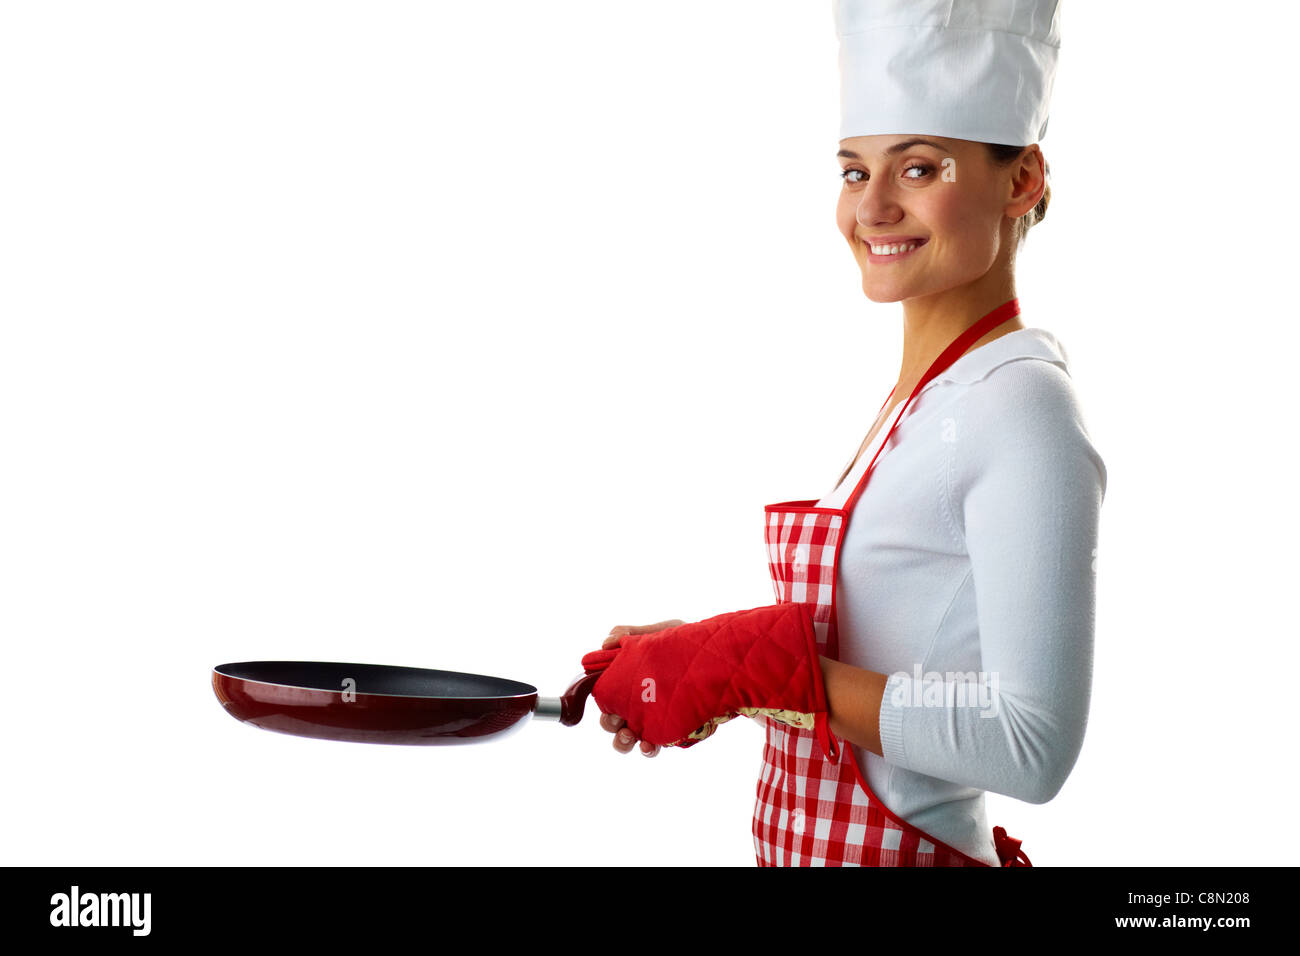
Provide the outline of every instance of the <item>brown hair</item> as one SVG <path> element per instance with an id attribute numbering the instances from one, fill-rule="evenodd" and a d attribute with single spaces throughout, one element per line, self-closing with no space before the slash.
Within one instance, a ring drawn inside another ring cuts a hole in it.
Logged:
<path id="1" fill-rule="evenodd" d="M 1024 242 L 1031 227 L 1042 221 L 1045 217 L 1051 194 L 1050 179 L 1045 184 L 1043 195 L 1035 207 L 1027 213 L 1015 221 L 1013 228 L 1013 242 L 1017 248 Z M 996 165 L 1007 166 L 1022 156 L 1026 147 L 986 143 L 990 159 Z M 1050 176 L 1050 165 L 1044 161 L 1044 173 Z"/>

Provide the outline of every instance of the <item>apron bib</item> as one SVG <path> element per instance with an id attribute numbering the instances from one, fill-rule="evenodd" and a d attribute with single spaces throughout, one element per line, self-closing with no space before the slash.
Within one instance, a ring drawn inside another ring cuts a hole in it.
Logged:
<path id="1" fill-rule="evenodd" d="M 764 718 L 766 738 L 752 826 L 758 865 L 979 866 L 987 865 L 927 835 L 891 812 L 871 790 L 858 767 L 851 746 L 835 739 L 820 719 L 817 730 L 803 730 Z M 839 550 L 854 506 L 881 453 L 915 395 L 986 333 L 1019 313 L 1018 299 L 1012 299 L 979 320 L 954 340 L 918 382 L 843 508 L 817 508 L 815 499 L 766 505 L 766 538 L 771 576 L 778 603 L 811 603 L 819 654 L 839 660 L 835 599 Z M 1002 827 L 993 828 L 995 848 L 1002 866 L 1030 866 L 1029 859 Z"/>

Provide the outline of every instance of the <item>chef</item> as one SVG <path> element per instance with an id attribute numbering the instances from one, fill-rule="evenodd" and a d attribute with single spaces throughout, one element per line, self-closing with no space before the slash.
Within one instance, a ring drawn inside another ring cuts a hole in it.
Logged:
<path id="1" fill-rule="evenodd" d="M 1081 751 L 1090 699 L 1099 515 L 1106 485 L 1105 464 L 1088 436 L 1064 346 L 1039 320 L 1026 325 L 1015 287 L 1016 251 L 1046 212 L 1050 194 L 1042 148 L 1060 42 L 1057 0 L 835 0 L 841 82 L 837 222 L 869 301 L 899 304 L 904 336 L 899 375 L 852 460 L 823 497 L 767 505 L 764 524 L 776 604 L 695 621 L 618 628 L 583 663 L 598 679 L 593 693 L 619 751 L 693 747 L 738 715 L 761 722 L 767 735 L 751 831 L 759 865 L 1029 866 L 1022 843 L 986 820 L 986 791 L 1043 804 L 1058 794 Z M 813 415 L 827 394 L 856 395 L 863 382 L 827 391 L 818 367 L 840 368 L 840 342 L 811 339 L 794 327 L 774 347 L 791 356 L 781 394 L 803 391 Z M 771 435 L 773 454 L 797 454 L 806 438 L 797 428 Z"/>

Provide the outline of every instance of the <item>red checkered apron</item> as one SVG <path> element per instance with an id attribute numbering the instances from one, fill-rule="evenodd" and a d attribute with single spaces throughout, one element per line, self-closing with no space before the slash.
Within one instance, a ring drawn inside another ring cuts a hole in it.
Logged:
<path id="1" fill-rule="evenodd" d="M 802 730 L 764 717 L 766 739 L 752 825 L 758 865 L 971 866 L 987 865 L 927 835 L 891 812 L 871 790 L 858 767 L 851 747 L 836 740 L 826 727 L 825 715 L 818 715 L 816 730 Z M 770 570 L 778 602 L 812 603 L 819 653 L 839 660 L 835 598 L 839 549 L 854 506 L 880 454 L 915 395 L 986 333 L 1019 313 L 1018 300 L 1013 298 L 969 327 L 939 357 L 916 386 L 843 509 L 816 508 L 816 500 L 790 501 L 766 506 L 766 535 Z M 1019 843 L 998 826 L 993 829 L 995 848 L 1003 866 L 1031 866 Z"/>

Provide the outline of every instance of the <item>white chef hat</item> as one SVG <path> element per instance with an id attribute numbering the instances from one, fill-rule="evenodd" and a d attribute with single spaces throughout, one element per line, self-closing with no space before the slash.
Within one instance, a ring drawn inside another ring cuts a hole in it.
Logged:
<path id="1" fill-rule="evenodd" d="M 1022 147 L 1039 141 L 1046 133 L 1050 100 L 1060 46 L 1059 0 L 833 0 L 841 79 L 841 138 L 881 134 L 923 134 Z"/>

